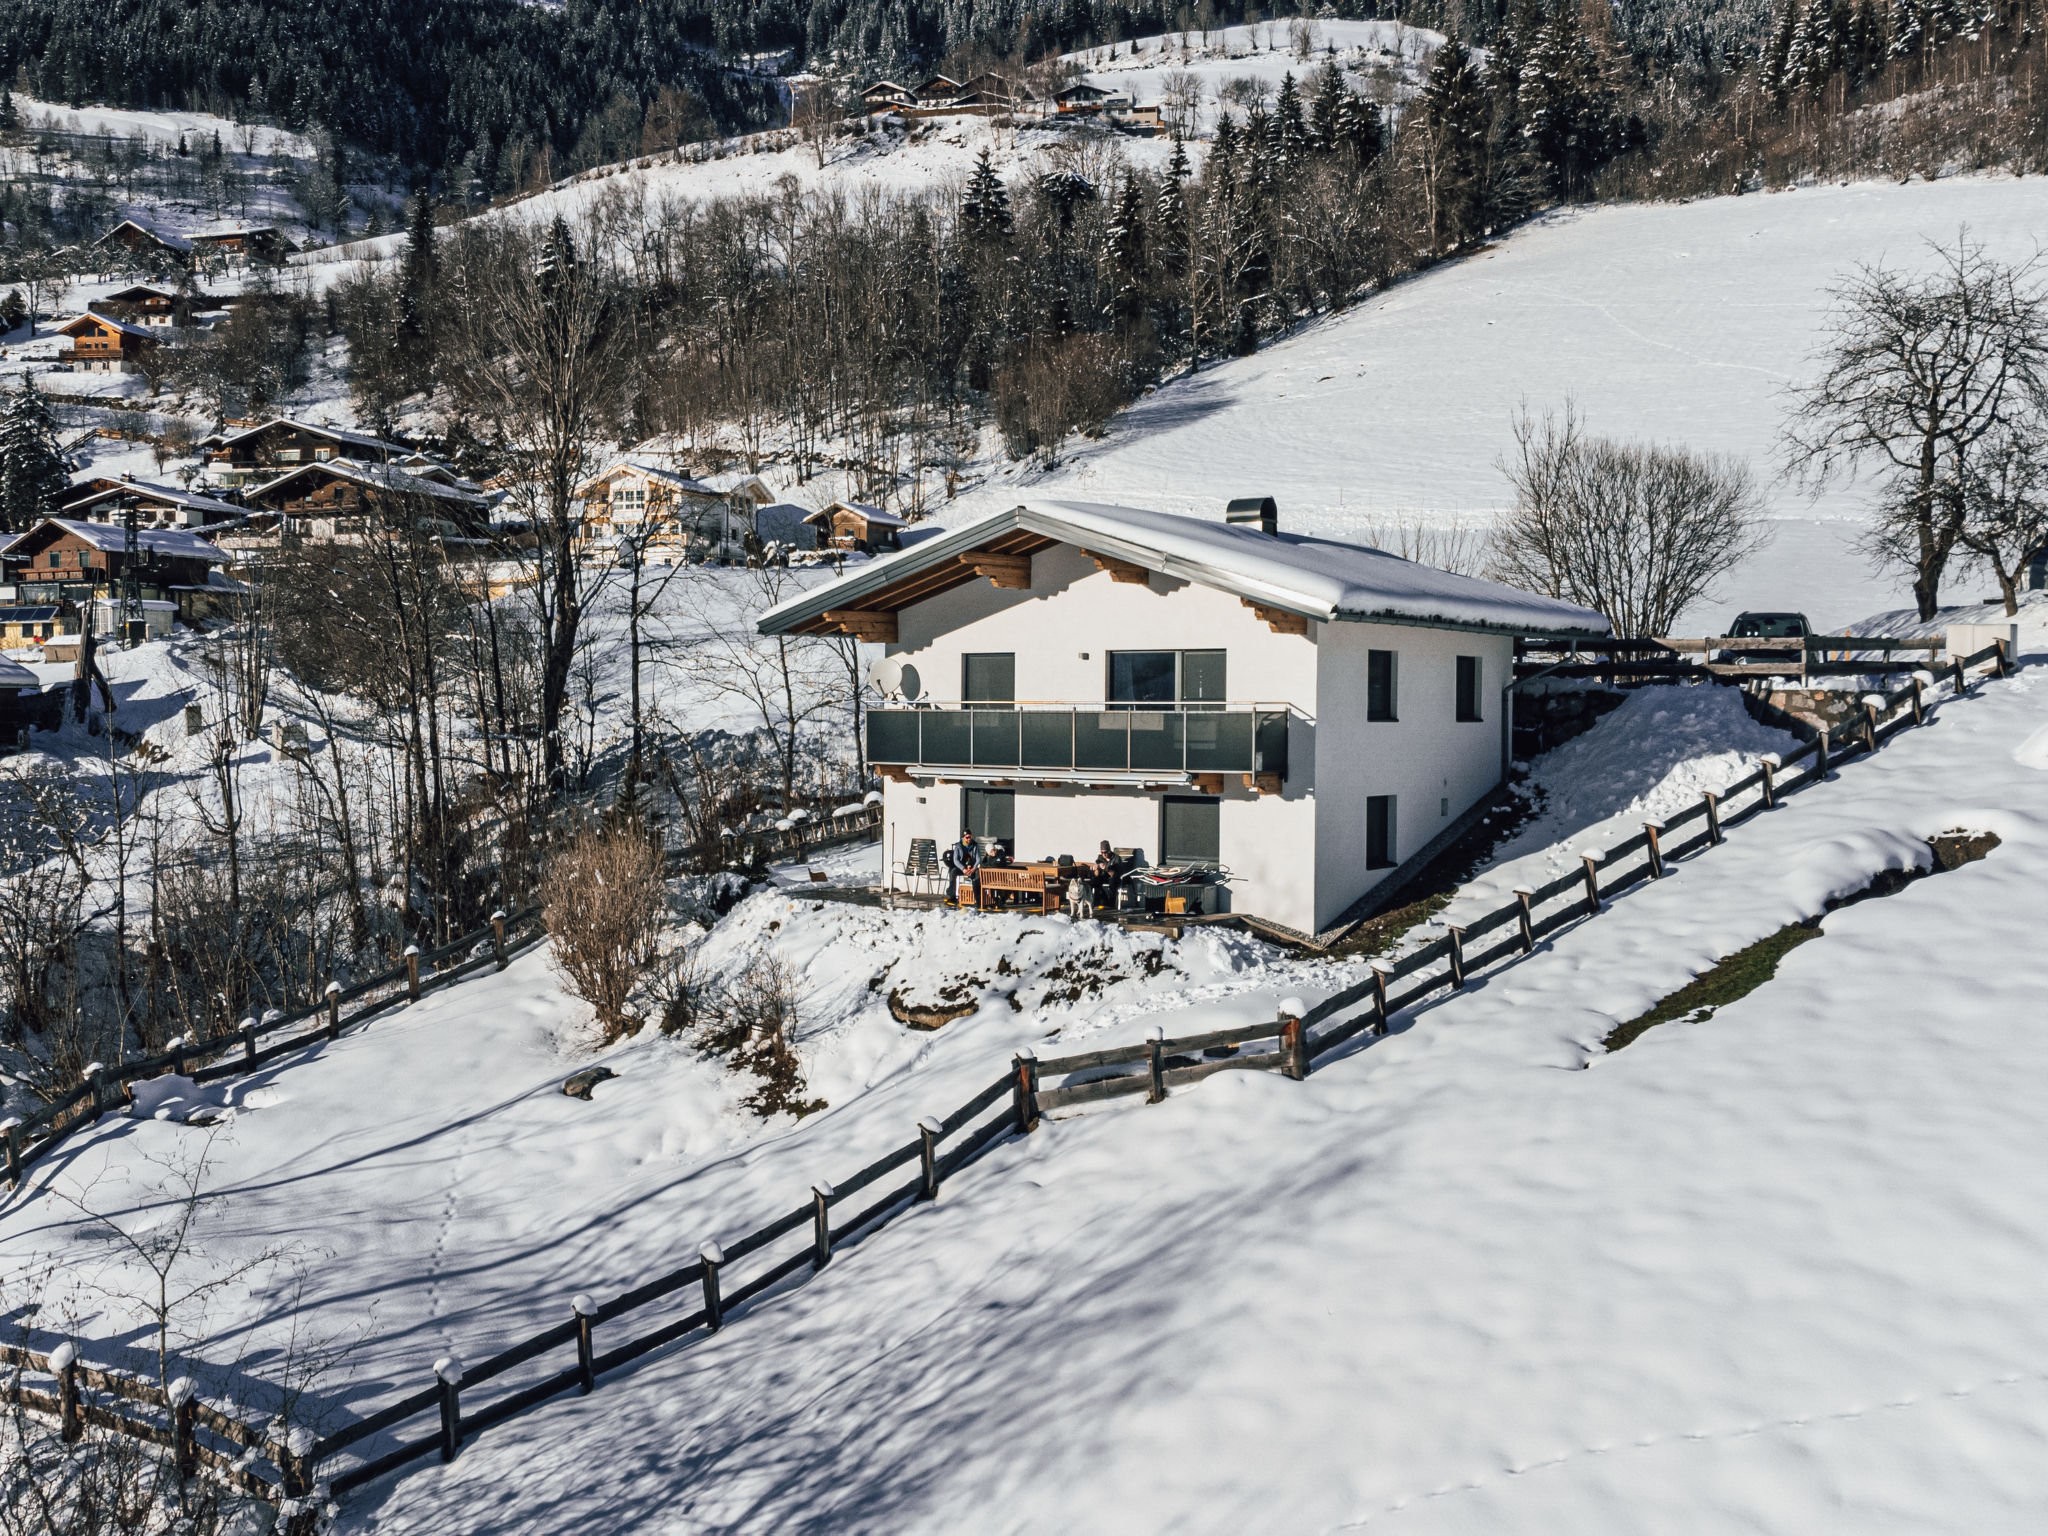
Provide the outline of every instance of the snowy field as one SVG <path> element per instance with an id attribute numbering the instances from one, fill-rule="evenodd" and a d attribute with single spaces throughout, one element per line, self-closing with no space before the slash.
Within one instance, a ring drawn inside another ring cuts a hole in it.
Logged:
<path id="1" fill-rule="evenodd" d="M 1222 107 L 1220 93 L 1229 83 L 1250 80 L 1270 103 L 1290 73 L 1307 96 L 1310 76 L 1327 62 L 1339 64 L 1351 88 L 1384 100 L 1390 92 L 1414 89 L 1426 70 L 1429 55 L 1444 42 L 1444 34 L 1390 20 L 1310 20 L 1305 35 L 1295 32 L 1300 23 L 1278 19 L 1249 25 L 1215 28 L 1205 36 L 1199 29 L 1146 37 L 1110 49 L 1094 48 L 1062 56 L 1062 62 L 1084 67 L 1088 83 L 1129 94 L 1136 106 L 1157 105 L 1165 99 L 1169 77 L 1183 73 L 1198 82 L 1201 93 L 1195 132 L 1205 136 L 1213 131 Z"/>
<path id="2" fill-rule="evenodd" d="M 2048 1063 L 2036 1018 L 2048 967 L 2033 934 L 2048 857 L 2048 690 L 2022 673 L 1734 835 L 1729 846 L 1300 1084 L 1230 1073 L 1158 1105 L 1056 1121 L 959 1176 L 941 1197 L 722 1335 L 490 1432 L 447 1468 L 432 1466 L 354 1501 L 343 1528 L 363 1532 L 617 1530 L 1301 1530 L 1847 1533 L 2035 1530 L 2048 1493 L 2048 1343 L 2040 1278 L 2048 1251 L 2048 1144 L 2032 1090 Z M 1987 861 L 1834 914 L 1762 990 L 1697 1025 L 1670 1024 L 1608 1058 L 1594 1042 L 1704 965 L 1894 868 L 1925 862 L 1923 836 L 1960 825 L 2004 838 Z"/>
<path id="3" fill-rule="evenodd" d="M 2030 1084 L 2048 1064 L 2029 1022 L 2048 967 L 2029 940 L 2048 857 L 2048 683 L 2026 671 L 1893 744 L 1514 966 L 1322 1067 L 1306 1086 L 1230 1073 L 1154 1106 L 1063 1118 L 956 1178 L 945 1194 L 725 1333 L 488 1433 L 460 1457 L 355 1496 L 342 1526 L 359 1531 L 1157 1529 L 2020 1530 L 2048 1490 L 2040 1286 L 2048 1196 Z M 202 1229 L 211 1263 L 289 1242 L 307 1283 L 301 1328 L 360 1341 L 349 1367 L 314 1392 L 319 1411 L 360 1413 L 419 1385 L 441 1353 L 476 1358 L 560 1316 L 575 1291 L 611 1294 L 784 1207 L 813 1179 L 855 1168 L 992 1079 L 1018 1046 L 1121 1041 L 1263 1017 L 1290 991 L 1312 1000 L 1362 975 L 1358 964 L 1300 964 L 1237 934 L 1130 935 L 1054 920 L 859 909 L 810 898 L 793 866 L 703 941 L 712 974 L 736 980 L 772 951 L 798 978 L 801 1050 L 822 1114 L 762 1125 L 737 1106 L 746 1084 L 651 1029 L 599 1056 L 540 952 L 207 1097 L 229 1113 L 209 1182 L 228 1198 Z M 1624 710 L 1537 766 L 1553 782 L 1627 770 L 1611 796 L 1552 807 L 1549 831 L 1570 842 L 1616 805 L 1686 794 L 1782 741 L 1712 707 L 1719 690 L 1657 690 L 1677 751 Z M 1926 854 L 1923 837 L 1956 826 L 2000 834 L 1989 861 L 1839 913 L 1752 998 L 1603 1058 L 1596 1042 L 1713 961 Z M 146 1221 L 168 1158 L 207 1134 L 172 1121 L 108 1120 L 37 1171 L 97 1207 Z M 68 1257 L 89 1337 L 128 1337 L 70 1213 L 46 1192 L 0 1215 L 7 1265 Z M 274 1347 L 293 1322 L 287 1289 L 272 1282 L 225 1296 L 208 1321 L 214 1356 Z M 901 1028 L 887 1008 L 966 979 L 981 1009 L 932 1035 Z M 595 1059 L 619 1072 L 588 1104 L 561 1096 L 560 1080 Z M 835 879 L 861 879 L 871 852 L 824 860 Z M 2031 613 L 2026 648 L 2048 660 L 2048 630 Z"/>
<path id="4" fill-rule="evenodd" d="M 1832 285 L 1859 262 L 1924 265 L 1929 240 L 1953 241 L 1961 227 L 2007 261 L 2031 257 L 2048 218 L 2048 181 L 1961 177 L 1933 184 L 1832 186 L 1684 204 L 1617 206 L 1550 214 L 1482 253 L 1428 272 L 1266 349 L 1166 385 L 1115 419 L 1102 442 L 1074 442 L 1070 459 L 1052 473 L 1009 465 L 961 504 L 960 515 L 1013 504 L 1025 494 L 1128 502 L 1215 518 L 1231 496 L 1274 495 L 1286 527 L 1335 537 L 1368 538 L 1373 528 L 1405 521 L 1483 524 L 1508 497 L 1496 460 L 1512 447 L 1511 421 L 1519 405 L 1553 409 L 1574 398 L 1592 432 L 1681 443 L 1745 458 L 1765 482 L 1775 478 L 1789 384 L 1811 376 Z M 1742 609 L 1801 609 L 1818 626 L 1834 626 L 1907 600 L 1903 582 L 1874 574 L 1851 546 L 1866 513 L 1867 490 L 1839 486 L 1814 502 L 1790 485 L 1769 486 L 1776 541 L 1686 622 L 1712 633 Z M 1988 584 L 1952 578 L 1944 601 L 1974 600 Z"/>
<path id="5" fill-rule="evenodd" d="M 16 92 L 13 99 L 24 126 L 77 134 L 104 135 L 125 138 L 140 135 L 160 145 L 175 148 L 182 137 L 190 149 L 217 133 L 224 148 L 245 155 L 311 158 L 316 150 L 304 136 L 269 124 L 243 123 L 204 112 L 172 109 L 134 109 L 42 101 Z"/>

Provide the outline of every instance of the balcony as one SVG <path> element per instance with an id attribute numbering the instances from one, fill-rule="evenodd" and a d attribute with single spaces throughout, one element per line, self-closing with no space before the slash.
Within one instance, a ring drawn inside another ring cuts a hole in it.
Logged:
<path id="1" fill-rule="evenodd" d="M 1150 782 L 1208 774 L 1254 775 L 1272 782 L 1286 776 L 1289 710 L 1281 704 L 1206 704 L 1152 708 L 1025 703 L 999 707 L 949 706 L 871 709 L 867 715 L 867 754 L 870 764 L 958 778 L 1028 777 L 1086 782 Z"/>

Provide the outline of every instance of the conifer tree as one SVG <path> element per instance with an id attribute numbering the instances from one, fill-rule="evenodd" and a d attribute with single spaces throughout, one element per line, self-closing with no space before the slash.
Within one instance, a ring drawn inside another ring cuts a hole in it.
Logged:
<path id="1" fill-rule="evenodd" d="M 961 222 L 969 237 L 978 242 L 998 242 L 1007 239 L 1014 225 L 1007 190 L 993 169 L 988 148 L 984 147 L 980 152 L 962 201 Z"/>
<path id="2" fill-rule="evenodd" d="M 1341 71 L 1334 63 L 1325 63 L 1317 73 L 1310 111 L 1310 135 L 1315 148 L 1324 155 L 1336 152 L 1343 144 L 1343 108 L 1347 93 Z"/>
<path id="3" fill-rule="evenodd" d="M 407 243 L 397 291 L 393 346 L 399 377 L 407 394 L 432 387 L 432 322 L 438 263 L 431 206 L 423 190 L 410 201 L 407 218 Z"/>
<path id="4" fill-rule="evenodd" d="M 1581 29 L 1579 8 L 1570 0 L 1559 0 L 1536 37 L 1523 73 L 1521 93 L 1525 121 L 1524 140 L 1547 171 L 1554 194 L 1569 197 L 1581 191 L 1589 177 L 1607 158 L 1613 143 L 1613 113 L 1597 55 Z"/>
<path id="5" fill-rule="evenodd" d="M 1455 249 L 1482 233 L 1487 220 L 1487 152 L 1492 109 L 1468 50 L 1455 37 L 1437 49 L 1418 104 L 1425 124 L 1435 141 L 1437 228 L 1435 234 L 1440 245 Z"/>
<path id="6" fill-rule="evenodd" d="M 1108 232 L 1108 258 L 1114 284 L 1111 306 L 1121 325 L 1132 326 L 1143 313 L 1149 279 L 1149 270 L 1142 190 L 1137 177 L 1127 175 Z"/>
<path id="7" fill-rule="evenodd" d="M 1161 264 L 1168 272 L 1177 273 L 1183 269 L 1189 238 L 1189 213 L 1185 189 L 1191 170 L 1182 140 L 1176 134 L 1172 155 L 1162 179 L 1155 206 L 1153 223 L 1154 241 Z"/>
<path id="8" fill-rule="evenodd" d="M 27 378 L 20 390 L 9 398 L 0 422 L 0 530 L 21 532 L 57 507 L 68 484 L 68 470 L 58 450 L 55 425 L 45 399 Z"/>
<path id="9" fill-rule="evenodd" d="M 1293 72 L 1285 73 L 1268 131 L 1275 165 L 1280 170 L 1290 170 L 1299 164 L 1307 140 L 1308 132 L 1304 122 L 1301 97 Z"/>
<path id="10" fill-rule="evenodd" d="M 1777 104 L 1783 105 L 1792 84 L 1788 77 L 1791 66 L 1794 43 L 1798 34 L 1800 15 L 1798 0 L 1781 0 L 1781 5 L 1760 62 L 1762 84 Z"/>

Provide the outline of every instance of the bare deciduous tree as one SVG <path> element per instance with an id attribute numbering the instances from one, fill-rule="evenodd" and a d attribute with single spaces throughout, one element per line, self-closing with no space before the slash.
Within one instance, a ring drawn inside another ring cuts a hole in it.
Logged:
<path id="1" fill-rule="evenodd" d="M 1489 538 L 1486 530 L 1455 519 L 1448 523 L 1434 523 L 1414 518 L 1397 521 L 1368 523 L 1362 531 L 1366 543 L 1407 560 L 1457 574 L 1479 576 L 1486 570 L 1489 558 Z"/>
<path id="2" fill-rule="evenodd" d="M 1515 421 L 1516 454 L 1499 464 L 1515 489 L 1515 505 L 1501 515 L 1493 531 L 1488 573 L 1496 580 L 1596 609 L 1607 616 L 1618 635 L 1643 636 L 1667 633 L 1690 606 L 1710 594 L 1718 577 L 1767 541 L 1759 491 L 1746 464 L 1682 448 L 1632 444 L 1586 436 L 1569 401 L 1561 416 L 1546 412 L 1539 421 L 1524 410 Z"/>
<path id="3" fill-rule="evenodd" d="M 2021 428 L 2004 430 L 1983 444 L 1965 484 L 1965 512 L 1958 540 L 1997 582 L 2007 615 L 2018 614 L 2018 586 L 2027 564 L 2048 544 L 2048 453 L 2044 453 L 2039 425 L 2031 422 Z"/>
<path id="4" fill-rule="evenodd" d="M 1846 473 L 1872 467 L 1887 481 L 1867 546 L 1877 563 L 1908 569 L 1920 619 L 1934 618 L 1941 579 L 1967 520 L 1970 481 L 1991 441 L 2048 411 L 2048 299 L 2039 280 L 2039 259 L 2010 266 L 1994 260 L 1963 230 L 1952 247 L 1936 246 L 1937 262 L 1928 273 L 1907 273 L 1865 265 L 1836 289 L 1837 315 L 1819 379 L 1801 389 L 1787 432 L 1788 467 L 1815 489 Z"/>

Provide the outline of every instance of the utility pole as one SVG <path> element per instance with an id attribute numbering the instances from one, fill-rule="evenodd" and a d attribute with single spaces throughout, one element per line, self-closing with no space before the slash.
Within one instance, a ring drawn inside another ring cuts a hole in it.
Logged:
<path id="1" fill-rule="evenodd" d="M 137 499 L 132 495 L 125 498 L 124 517 L 125 531 L 120 631 L 125 648 L 132 648 L 140 642 L 147 630 L 140 595 L 139 575 L 140 549 L 137 521 Z"/>

